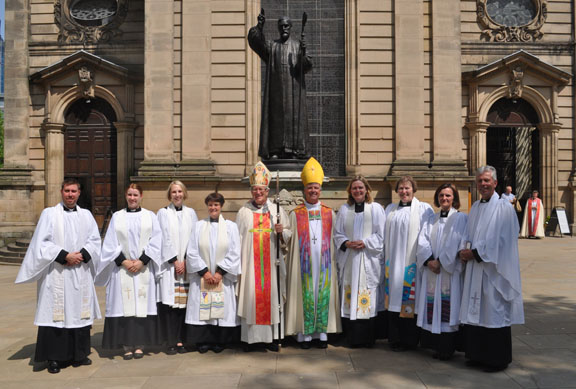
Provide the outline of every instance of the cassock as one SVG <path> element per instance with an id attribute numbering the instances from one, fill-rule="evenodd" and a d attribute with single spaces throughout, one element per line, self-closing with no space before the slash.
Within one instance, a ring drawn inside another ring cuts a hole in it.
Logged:
<path id="1" fill-rule="evenodd" d="M 257 26 L 249 29 L 248 40 L 250 46 L 267 65 L 264 94 L 262 100 L 262 115 L 258 156 L 267 159 L 275 154 L 281 158 L 292 156 L 301 157 L 308 155 L 308 148 L 309 132 L 307 123 L 308 119 L 306 107 L 306 88 L 304 74 L 312 69 L 312 62 L 310 57 L 301 55 L 300 42 L 290 38 L 284 42 L 280 40 L 272 41 L 266 41 L 263 33 Z"/>
<path id="2" fill-rule="evenodd" d="M 543 238 L 545 234 L 544 226 L 545 212 L 542 201 L 538 198 L 535 199 L 529 198 L 526 203 L 525 210 L 523 217 L 522 227 L 520 233 L 520 237 L 526 238 L 533 237 Z"/>
<path id="3" fill-rule="evenodd" d="M 269 343 L 284 336 L 284 328 L 278 333 L 278 324 L 284 327 L 283 312 L 283 304 L 279 306 L 276 263 L 277 253 L 276 244 L 277 236 L 273 226 L 277 224 L 276 205 L 268 200 L 263 207 L 258 208 L 249 200 L 238 212 L 236 220 L 241 238 L 241 267 L 242 275 L 239 281 L 238 290 L 238 315 L 241 319 L 241 340 L 249 344 L 256 343 Z M 279 264 L 280 270 L 280 295 L 284 301 L 286 288 L 286 268 L 282 251 L 280 250 Z M 290 236 L 290 222 L 285 211 L 280 207 L 280 221 L 284 228 L 283 233 L 284 241 L 288 241 Z"/>
<path id="4" fill-rule="evenodd" d="M 465 247 L 467 216 L 453 208 L 448 211 L 440 211 L 425 221 L 419 236 L 417 255 L 417 265 L 422 275 L 421 282 L 416 298 L 417 312 L 417 326 L 423 329 L 420 346 L 435 349 L 441 359 L 449 358 L 454 352 L 457 346 L 457 333 L 459 329 L 459 316 L 461 300 L 462 274 L 462 264 L 458 257 L 458 251 Z M 428 261 L 439 259 L 441 267 L 440 273 L 436 274 L 426 266 Z"/>
<path id="5" fill-rule="evenodd" d="M 336 220 L 336 216 L 332 209 L 320 203 L 314 204 L 309 204 L 305 202 L 294 209 L 290 215 L 290 221 L 293 231 L 289 244 L 289 253 L 287 257 L 287 271 L 286 335 L 297 335 L 298 342 L 316 340 L 327 341 L 327 333 L 341 332 L 340 308 L 336 260 L 335 255 L 336 251 L 332 237 Z"/>
<path id="6" fill-rule="evenodd" d="M 158 319 L 160 340 L 170 346 L 174 346 L 186 339 L 185 326 L 185 319 L 189 284 L 189 280 L 186 274 L 176 276 L 174 263 L 186 261 L 186 251 L 193 228 L 198 219 L 194 210 L 184 205 L 178 208 L 172 204 L 159 210 L 157 215 L 162 234 L 161 265 L 157 279 Z"/>
<path id="7" fill-rule="evenodd" d="M 464 345 L 466 356 L 469 360 L 500 369 L 504 368 L 512 361 L 511 324 L 524 324 L 524 318 L 517 238 L 518 224 L 514 209 L 508 201 L 499 199 L 496 193 L 487 201 L 481 200 L 474 203 L 469 214 L 467 230 L 467 238 L 476 259 L 468 261 L 465 270 L 460 318 L 462 324 L 466 325 L 464 329 Z"/>
<path id="8" fill-rule="evenodd" d="M 218 220 L 212 221 L 208 218 L 198 222 L 195 227 L 187 249 L 187 269 L 190 285 L 186 316 L 188 343 L 195 344 L 217 344 L 221 345 L 239 342 L 240 338 L 240 320 L 237 314 L 237 305 L 235 289 L 241 271 L 240 248 L 240 237 L 237 226 L 234 222 L 224 219 L 221 214 Z M 202 275 L 208 270 L 212 274 L 219 272 L 222 276 L 222 280 L 218 288 L 211 288 L 203 283 Z"/>
<path id="9" fill-rule="evenodd" d="M 381 286 L 381 294 L 385 304 L 380 306 L 380 310 L 386 310 L 388 329 L 388 339 L 393 347 L 416 347 L 419 341 L 419 331 L 416 325 L 415 315 L 418 309 L 415 298 L 418 291 L 421 276 L 416 263 L 416 256 L 418 245 L 418 237 L 423 224 L 434 213 L 429 204 L 419 201 L 415 196 L 410 203 L 392 203 L 386 208 L 385 253 L 385 269 L 384 282 Z"/>
<path id="10" fill-rule="evenodd" d="M 77 206 L 71 210 L 60 204 L 43 210 L 16 279 L 16 284 L 37 281 L 38 299 L 34 323 L 38 327 L 38 333 L 35 357 L 36 362 L 50 361 L 71 362 L 84 360 L 90 353 L 90 330 L 95 318 L 100 318 L 100 312 L 94 285 L 94 277 L 100 257 L 101 240 L 97 225 L 91 213 Z M 84 260 L 78 266 L 66 266 L 66 255 L 71 252 L 81 252 Z"/>
<path id="11" fill-rule="evenodd" d="M 378 288 L 380 280 L 384 228 L 386 217 L 384 210 L 380 204 L 374 202 L 349 205 L 347 204 L 342 205 L 338 213 L 334 235 L 334 239 L 337 249 L 337 260 L 340 279 L 341 297 L 341 314 L 344 329 L 348 342 L 351 346 L 372 346 L 375 341 L 376 321 L 378 302 Z M 363 240 L 365 246 L 362 250 L 346 248 L 345 241 Z"/>
<path id="12" fill-rule="evenodd" d="M 161 265 L 161 255 L 162 233 L 156 215 L 147 209 L 139 208 L 135 210 L 124 209 L 114 213 L 104 239 L 102 250 L 102 259 L 98 270 L 97 285 L 106 285 L 106 308 L 103 338 L 103 348 L 114 349 L 124 346 L 135 347 L 158 344 L 157 323 L 156 285 L 155 276 Z M 121 264 L 126 259 L 140 259 L 144 265 L 138 273 L 128 272 Z"/>

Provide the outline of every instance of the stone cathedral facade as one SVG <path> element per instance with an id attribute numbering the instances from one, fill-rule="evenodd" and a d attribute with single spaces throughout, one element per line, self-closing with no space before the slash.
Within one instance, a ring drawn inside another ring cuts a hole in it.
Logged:
<path id="1" fill-rule="evenodd" d="M 359 174 L 367 176 L 380 203 L 395 201 L 394 180 L 410 173 L 419 182 L 418 198 L 431 203 L 435 187 L 448 180 L 457 183 L 465 212 L 476 196 L 473 180 L 474 169 L 487 163 L 498 167 L 500 189 L 510 184 L 518 196 L 526 197 L 532 189 L 539 189 L 548 215 L 554 206 L 565 207 L 571 224 L 576 210 L 574 96 L 576 16 L 571 0 L 31 0 L 6 0 L 5 162 L 0 174 L 0 240 L 30 235 L 42 209 L 58 202 L 61 179 L 76 176 L 84 186 L 80 204 L 91 209 L 102 226 L 111 212 L 124 206 L 124 189 L 129 182 L 139 182 L 144 188 L 144 207 L 155 210 L 167 204 L 165 191 L 171 179 L 181 179 L 189 188 L 188 204 L 205 216 L 203 198 L 216 189 L 226 197 L 225 212 L 231 217 L 250 195 L 244 177 L 257 160 L 263 66 L 246 41 L 247 30 L 256 24 L 261 7 L 266 10 L 266 38 L 277 39 L 276 20 L 285 14 L 293 18 L 293 37 L 300 38 L 302 12 L 307 11 L 306 43 L 315 65 L 307 80 L 311 154 L 322 163 L 330 180 L 324 186 L 323 198 L 335 208 L 346 199 L 345 187 L 350 177 Z M 287 180 L 280 185 L 297 196 L 300 182 Z"/>

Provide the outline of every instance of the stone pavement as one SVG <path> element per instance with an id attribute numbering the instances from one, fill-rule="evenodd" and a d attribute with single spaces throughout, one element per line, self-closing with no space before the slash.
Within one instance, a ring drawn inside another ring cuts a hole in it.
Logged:
<path id="1" fill-rule="evenodd" d="M 288 344 L 280 353 L 262 352 L 244 353 L 241 349 L 227 350 L 220 354 L 191 352 L 183 355 L 168 356 L 158 351 L 152 352 L 141 360 L 122 361 L 121 357 L 103 353 L 100 347 L 104 320 L 97 321 L 92 330 L 93 365 L 79 368 L 69 367 L 54 375 L 44 370 L 35 371 L 31 360 L 35 346 L 36 328 L 33 324 L 36 284 L 13 285 L 19 267 L 0 265 L 0 388 L 118 388 L 197 387 L 233 388 L 241 387 L 262 388 L 498 388 L 576 388 L 576 238 L 567 237 L 520 241 L 521 265 L 526 317 L 526 325 L 513 327 L 513 363 L 504 372 L 488 373 L 465 366 L 463 355 L 459 353 L 450 361 L 444 362 L 433 359 L 429 351 L 423 350 L 395 353 L 391 351 L 385 342 L 378 342 L 374 349 L 348 349 L 338 342 L 325 350 L 313 349 L 304 351 Z M 103 312 L 103 287 L 98 289 Z"/>

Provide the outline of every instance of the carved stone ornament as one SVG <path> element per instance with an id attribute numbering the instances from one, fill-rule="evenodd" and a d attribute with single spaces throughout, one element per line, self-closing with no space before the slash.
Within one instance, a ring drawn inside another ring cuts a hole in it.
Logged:
<path id="1" fill-rule="evenodd" d="M 482 36 L 491 42 L 528 42 L 535 41 L 542 38 L 543 33 L 540 31 L 546 20 L 547 16 L 547 0 L 477 0 L 477 19 L 482 29 Z"/>
<path id="2" fill-rule="evenodd" d="M 60 44 L 74 43 L 91 44 L 108 42 L 114 37 L 122 34 L 118 27 L 124 22 L 128 12 L 128 6 L 129 0 L 55 0 L 54 7 L 55 24 L 58 26 L 59 30 L 58 40 Z"/>
<path id="3" fill-rule="evenodd" d="M 522 98 L 523 85 L 524 69 L 522 66 L 517 66 L 510 69 L 510 80 L 509 84 L 508 97 L 512 99 Z"/>
<path id="4" fill-rule="evenodd" d="M 78 70 L 79 85 L 82 90 L 83 97 L 87 99 L 94 97 L 93 76 L 92 72 L 89 68 L 85 66 L 81 66 Z"/>

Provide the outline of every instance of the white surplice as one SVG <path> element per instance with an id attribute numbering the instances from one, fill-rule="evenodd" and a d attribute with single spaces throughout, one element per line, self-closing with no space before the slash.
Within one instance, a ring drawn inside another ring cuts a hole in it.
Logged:
<path id="1" fill-rule="evenodd" d="M 101 240 L 97 225 L 91 213 L 77 206 L 77 212 L 65 212 L 61 203 L 56 206 L 44 209 L 42 213 L 17 277 L 16 283 L 21 283 L 38 281 L 38 299 L 34 325 L 62 328 L 81 328 L 93 324 L 94 318 L 100 318 L 100 312 L 94 285 L 94 278 L 100 258 Z M 61 251 L 72 252 L 80 251 L 86 249 L 91 258 L 89 262 L 73 266 L 62 265 L 55 260 Z"/>
<path id="2" fill-rule="evenodd" d="M 512 324 L 524 324 L 524 317 L 519 264 L 518 241 L 518 222 L 513 206 L 506 200 L 500 199 L 495 192 L 491 199 L 487 202 L 476 201 L 472 207 L 469 216 L 467 230 L 467 241 L 471 244 L 471 249 L 476 250 L 482 261 L 472 260 L 466 262 L 460 318 L 462 323 L 490 328 L 508 327 Z"/>
<path id="3" fill-rule="evenodd" d="M 185 308 L 186 305 L 175 303 L 175 282 L 177 281 L 181 284 L 188 283 L 188 278 L 182 275 L 175 279 L 175 268 L 173 263 L 167 262 L 177 256 L 177 261 L 182 262 L 186 260 L 186 250 L 195 225 L 198 220 L 196 213 L 193 209 L 183 205 L 181 211 L 177 211 L 172 203 L 168 206 L 159 210 L 157 214 L 159 224 L 162 231 L 162 241 L 161 260 L 162 264 L 157 279 L 157 298 L 159 302 L 174 308 Z"/>
<path id="4" fill-rule="evenodd" d="M 417 256 L 417 264 L 422 275 L 420 288 L 416 297 L 418 309 L 417 325 L 435 334 L 443 332 L 454 332 L 458 330 L 461 298 L 462 276 L 462 264 L 458 257 L 458 251 L 465 247 L 467 217 L 468 216 L 452 208 L 447 217 L 440 217 L 440 212 L 430 216 L 425 222 L 419 236 Z M 436 274 L 427 267 L 422 265 L 431 257 L 439 259 L 441 266 L 440 274 Z M 442 321 L 442 297 L 449 300 L 449 321 Z M 433 306 L 432 323 L 429 323 L 427 307 L 429 297 L 433 297 Z"/>
<path id="5" fill-rule="evenodd" d="M 115 212 L 111 220 L 103 243 L 101 264 L 98 268 L 97 285 L 106 285 L 106 317 L 119 317 L 130 316 L 125 313 L 135 309 L 135 316 L 142 317 L 157 314 L 156 301 L 156 288 L 155 275 L 161 265 L 161 255 L 162 233 L 156 215 L 143 207 L 140 212 L 127 212 L 123 210 Z M 117 266 L 115 261 L 121 253 L 128 259 L 139 259 L 144 252 L 151 260 L 136 275 L 128 274 L 133 281 L 133 290 L 140 294 L 140 285 L 147 285 L 145 292 L 147 302 L 142 312 L 137 301 L 135 307 L 124 307 L 125 297 L 122 292 L 122 272 L 128 273 L 123 266 Z M 151 229 L 148 241 L 143 245 L 141 241 L 141 227 L 144 217 L 151 221 Z M 119 239 L 117 229 L 127 228 L 129 253 L 125 253 Z M 142 250 L 138 248 L 144 246 Z M 120 226 L 125 223 L 124 227 Z"/>
<path id="6" fill-rule="evenodd" d="M 364 211 L 355 213 L 355 205 L 345 204 L 341 206 L 337 216 L 334 239 L 337 250 L 337 260 L 339 272 L 341 292 L 341 316 L 351 320 L 368 319 L 377 315 L 378 297 L 378 287 L 380 282 L 381 266 L 383 247 L 384 227 L 386 223 L 386 216 L 384 210 L 380 204 L 373 202 L 364 204 Z M 365 248 L 360 250 L 347 248 L 344 252 L 340 249 L 346 240 L 350 241 L 363 240 Z"/>
<path id="7" fill-rule="evenodd" d="M 241 319 L 241 341 L 249 343 L 270 343 L 284 334 L 284 320 L 280 318 L 283 314 L 283 303 L 279 306 L 277 281 L 276 252 L 276 234 L 273 230 L 270 234 L 270 278 L 271 296 L 270 303 L 271 325 L 256 325 L 256 306 L 254 260 L 254 249 L 253 244 L 254 232 L 250 231 L 254 228 L 254 214 L 271 212 L 271 227 L 272 231 L 277 221 L 277 206 L 268 200 L 262 208 L 255 207 L 249 200 L 238 212 L 236 219 L 241 239 L 241 248 L 242 275 L 238 284 L 238 315 Z M 286 268 L 283 253 L 280 249 L 279 265 L 280 271 L 279 279 L 280 283 L 280 294 L 284 301 L 286 296 Z M 284 210 L 280 207 L 280 221 L 284 228 L 283 233 L 284 240 L 288 242 L 291 235 L 289 218 Z M 278 322 L 282 326 L 280 335 L 278 331 Z"/>
<path id="8" fill-rule="evenodd" d="M 193 325 L 211 325 L 225 327 L 235 327 L 239 325 L 240 321 L 237 315 L 237 305 L 235 289 L 238 278 L 241 273 L 240 248 L 240 237 L 237 226 L 234 222 L 222 219 L 222 223 L 225 223 L 226 239 L 219 239 L 219 223 L 205 219 L 197 222 L 194 228 L 187 250 L 187 270 L 190 283 L 185 323 Z M 212 274 L 218 267 L 226 272 L 222 279 L 222 291 L 224 295 L 224 317 L 219 319 L 200 320 L 201 292 L 201 277 L 196 273 L 207 267 Z M 210 258 L 203 258 L 200 253 L 199 243 L 206 228 L 208 228 L 210 253 Z M 218 258 L 217 247 L 219 241 L 227 243 L 227 248 L 222 258 Z"/>
<path id="9" fill-rule="evenodd" d="M 404 283 L 406 266 L 416 259 L 416 255 L 418 240 L 418 235 L 424 223 L 434 212 L 430 205 L 413 198 L 411 206 L 407 206 L 399 207 L 398 203 L 389 204 L 386 208 L 386 215 L 387 219 L 386 223 L 385 242 L 385 259 L 389 264 L 389 276 L 388 280 L 389 300 L 388 310 L 392 312 L 401 312 Z M 415 285 L 415 295 L 418 295 L 419 285 L 421 275 L 417 271 Z M 415 212 L 413 219 L 419 219 L 419 223 L 415 225 L 411 225 L 412 207 L 414 207 Z M 384 284 L 381 284 L 380 296 L 385 296 L 384 288 Z M 384 301 L 378 310 L 385 310 Z M 415 233 L 415 237 L 411 243 L 409 238 L 414 236 Z M 418 305 L 414 307 L 418 312 Z"/>

